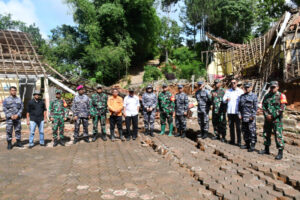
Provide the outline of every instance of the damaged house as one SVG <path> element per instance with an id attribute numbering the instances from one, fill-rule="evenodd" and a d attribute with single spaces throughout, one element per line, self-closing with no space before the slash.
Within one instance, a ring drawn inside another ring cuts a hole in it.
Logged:
<path id="1" fill-rule="evenodd" d="M 300 37 L 298 32 L 300 31 L 300 17 L 299 10 L 293 10 L 295 11 L 285 13 L 282 17 L 268 32 L 263 35 L 243 44 L 238 44 L 232 43 L 224 39 L 215 37 L 207 32 L 207 37 L 214 42 L 214 46 L 213 50 L 207 51 L 203 51 L 201 55 L 206 55 L 206 58 L 210 57 L 212 62 L 208 63 L 208 59 L 205 61 L 207 69 L 208 81 L 211 82 L 217 78 L 235 77 L 242 80 L 246 80 L 252 82 L 254 91 L 258 94 L 260 100 L 262 100 L 263 95 L 268 88 L 268 82 L 275 80 L 279 81 L 281 90 L 286 93 L 290 108 L 300 110 L 300 93 L 298 92 L 300 83 Z"/>

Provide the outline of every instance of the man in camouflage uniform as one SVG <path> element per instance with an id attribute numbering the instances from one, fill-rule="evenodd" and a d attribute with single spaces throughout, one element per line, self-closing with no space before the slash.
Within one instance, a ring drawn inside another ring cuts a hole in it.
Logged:
<path id="1" fill-rule="evenodd" d="M 6 118 L 6 129 L 7 137 L 6 135 L 7 143 L 7 149 L 10 150 L 12 149 L 12 136 L 13 128 L 15 131 L 15 135 L 17 142 L 16 146 L 20 147 L 24 147 L 21 143 L 21 117 L 23 109 L 23 104 L 20 98 L 16 96 L 17 89 L 15 86 L 11 86 L 10 89 L 10 96 L 4 99 L 3 104 L 3 110 L 5 114 Z"/>
<path id="2" fill-rule="evenodd" d="M 92 118 L 93 116 L 93 137 L 92 141 L 94 142 L 97 140 L 98 130 L 98 124 L 100 120 L 101 127 L 102 137 L 101 135 L 102 140 L 106 141 L 107 140 L 106 135 L 106 127 L 105 129 L 106 123 L 107 103 L 108 97 L 102 90 L 102 86 L 98 86 L 97 89 L 97 93 L 92 95 L 90 103 L 91 113 Z"/>
<path id="3" fill-rule="evenodd" d="M 207 138 L 208 134 L 209 124 L 209 117 L 208 115 L 211 103 L 211 97 L 208 91 L 204 89 L 204 86 L 203 81 L 199 81 L 198 84 L 198 89 L 195 95 L 198 103 L 198 123 L 201 129 L 201 134 L 198 134 L 197 137 L 200 138 L 204 139 Z"/>
<path id="4" fill-rule="evenodd" d="M 62 91 L 60 90 L 56 90 L 56 99 L 50 102 L 49 109 L 49 117 L 52 122 L 53 138 L 54 140 L 53 147 L 56 147 L 58 144 L 59 143 L 63 146 L 65 146 L 63 139 L 64 139 L 64 121 L 68 120 L 67 119 L 67 109 L 65 108 L 66 104 L 61 98 L 61 95 Z M 60 140 L 57 140 L 57 134 L 59 128 L 59 132 Z"/>
<path id="5" fill-rule="evenodd" d="M 282 133 L 283 127 L 282 119 L 284 110 L 285 110 L 287 102 L 286 97 L 283 93 L 278 92 L 279 87 L 277 81 L 273 81 L 269 84 L 271 85 L 270 92 L 264 97 L 262 105 L 263 111 L 265 118 L 264 128 L 263 133 L 265 149 L 260 151 L 259 153 L 262 154 L 270 154 L 269 149 L 270 144 L 271 146 L 271 136 L 272 132 L 274 132 L 275 136 L 276 145 L 278 150 L 278 154 L 275 158 L 275 159 L 280 160 L 283 156 L 284 142 Z"/>
<path id="6" fill-rule="evenodd" d="M 221 83 L 220 79 L 216 79 L 214 82 L 214 90 L 212 90 L 212 101 L 211 101 L 213 106 L 212 111 L 212 122 L 215 136 L 211 139 L 221 139 L 222 143 L 226 141 L 225 136 L 226 138 L 226 104 L 223 103 L 223 97 L 225 93 L 225 92 L 224 88 L 221 87 Z M 222 139 L 221 137 L 222 135 Z"/>
<path id="7" fill-rule="evenodd" d="M 239 109 L 239 118 L 241 119 L 242 123 L 242 129 L 244 136 L 244 140 L 246 144 L 241 146 L 241 149 L 248 149 L 248 152 L 253 152 L 255 149 L 255 145 L 257 140 L 256 131 L 256 122 L 257 102 L 257 95 L 253 93 L 252 92 L 252 84 L 250 83 L 245 83 L 244 85 L 245 93 L 240 96 L 239 102 L 238 107 L 239 105 L 238 111 Z"/>
<path id="8" fill-rule="evenodd" d="M 184 138 L 186 135 L 186 118 L 189 104 L 188 97 L 183 91 L 183 87 L 182 85 L 178 85 L 178 89 L 179 91 L 175 96 L 175 119 L 177 131 L 177 133 L 175 136 L 175 137 L 179 137 L 181 134 L 181 138 Z"/>
<path id="9" fill-rule="evenodd" d="M 158 105 L 160 113 L 161 127 L 161 131 L 160 135 L 161 135 L 165 134 L 166 122 L 167 121 L 168 121 L 169 127 L 169 136 L 172 136 L 173 128 L 173 114 L 175 106 L 174 99 L 175 101 L 175 99 L 172 94 L 168 91 L 167 92 L 168 88 L 167 84 L 163 84 L 162 86 L 163 90 L 158 96 Z"/>
<path id="10" fill-rule="evenodd" d="M 145 131 L 145 135 L 151 134 L 149 135 L 152 137 L 154 137 L 153 131 L 154 129 L 154 125 L 155 117 L 157 102 L 157 97 L 155 93 L 153 93 L 153 89 L 152 85 L 148 85 L 145 92 L 142 97 L 142 103 L 144 119 Z"/>
<path id="11" fill-rule="evenodd" d="M 84 94 L 84 87 L 81 85 L 76 88 L 78 92 L 78 95 L 76 95 L 73 101 L 72 107 L 72 111 L 74 116 L 75 123 L 74 138 L 73 144 L 76 144 L 79 140 L 79 135 L 80 125 L 81 123 L 83 124 L 84 134 L 83 132 L 84 141 L 88 143 L 89 143 L 88 126 L 88 121 L 90 118 L 90 101 L 88 96 Z"/>

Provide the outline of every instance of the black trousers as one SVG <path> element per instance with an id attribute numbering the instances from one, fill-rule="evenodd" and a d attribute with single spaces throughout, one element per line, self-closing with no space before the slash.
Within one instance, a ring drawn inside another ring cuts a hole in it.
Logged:
<path id="1" fill-rule="evenodd" d="M 235 131 L 237 135 L 237 144 L 241 144 L 241 129 L 240 120 L 238 114 L 228 114 L 228 118 L 230 131 L 230 138 L 231 138 L 230 142 L 235 143 Z"/>
<path id="2" fill-rule="evenodd" d="M 118 130 L 121 138 L 122 134 L 122 116 L 112 116 L 114 115 L 110 116 L 110 129 L 111 137 L 115 137 L 114 130 L 115 128 L 116 123 L 117 125 Z"/>
<path id="3" fill-rule="evenodd" d="M 138 127 L 138 115 L 134 115 L 136 116 L 126 116 L 125 119 L 127 133 L 127 137 L 133 136 L 131 137 L 137 137 Z M 130 130 L 131 125 L 132 123 L 133 129 L 132 134 Z"/>

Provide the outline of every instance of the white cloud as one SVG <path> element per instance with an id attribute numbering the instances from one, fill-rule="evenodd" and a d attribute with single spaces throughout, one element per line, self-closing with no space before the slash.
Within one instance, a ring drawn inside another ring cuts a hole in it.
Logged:
<path id="1" fill-rule="evenodd" d="M 35 24 L 41 29 L 41 33 L 44 38 L 47 38 L 47 34 L 43 31 L 43 26 L 41 22 L 39 20 L 35 12 L 35 7 L 32 1 L 30 0 L 9 0 L 6 2 L 2 0 L 0 0 L 0 13 L 3 14 L 11 14 L 13 20 L 19 20 L 24 22 L 28 25 L 36 23 Z"/>

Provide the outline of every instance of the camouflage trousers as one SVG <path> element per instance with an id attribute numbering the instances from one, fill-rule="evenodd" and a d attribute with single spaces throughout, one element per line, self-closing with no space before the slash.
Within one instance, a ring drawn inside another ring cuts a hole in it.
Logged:
<path id="1" fill-rule="evenodd" d="M 173 113 L 162 113 L 161 111 L 160 115 L 160 119 L 161 125 L 166 125 L 166 123 L 167 121 L 169 125 L 173 123 Z"/>
<path id="2" fill-rule="evenodd" d="M 15 135 L 16 139 L 20 140 L 21 138 L 21 120 L 19 119 L 14 120 L 10 119 L 7 119 L 6 122 L 6 129 L 7 137 L 6 135 L 7 141 L 11 141 L 12 139 L 13 128 L 15 131 Z"/>
<path id="3" fill-rule="evenodd" d="M 198 113 L 198 123 L 200 127 L 202 133 L 207 132 L 208 132 L 209 128 L 209 118 L 207 113 L 199 112 Z"/>
<path id="4" fill-rule="evenodd" d="M 249 143 L 255 144 L 257 142 L 256 127 L 256 121 L 255 119 L 252 121 L 246 122 L 242 122 L 242 131 L 244 136 L 244 140 L 246 144 L 251 144 Z"/>
<path id="5" fill-rule="evenodd" d="M 80 125 L 82 122 L 83 126 L 83 135 L 84 137 L 88 137 L 88 118 L 78 117 L 78 118 L 75 122 L 74 138 L 76 138 L 76 140 L 79 136 Z"/>
<path id="6" fill-rule="evenodd" d="M 59 133 L 60 139 L 63 139 L 64 137 L 64 117 L 62 116 L 53 116 L 54 121 L 53 119 L 52 123 L 53 137 L 55 139 L 57 139 L 57 134 L 59 128 Z"/>
<path id="7" fill-rule="evenodd" d="M 214 130 L 214 134 L 217 136 L 220 136 L 225 137 L 226 135 L 226 123 L 227 125 L 226 117 L 226 113 L 212 113 L 212 122 Z"/>
<path id="8" fill-rule="evenodd" d="M 153 130 L 154 129 L 155 113 L 157 112 L 153 111 L 151 112 L 143 111 L 144 121 L 145 130 L 149 130 L 149 128 Z"/>
<path id="9" fill-rule="evenodd" d="M 271 122 L 265 121 L 264 126 L 263 135 L 264 141 L 264 145 L 266 146 L 270 146 L 271 144 L 271 137 L 272 131 L 275 135 L 275 140 L 277 149 L 284 149 L 284 142 L 282 133 L 283 129 L 283 125 L 282 121 L 276 122 Z"/>
<path id="10" fill-rule="evenodd" d="M 97 115 L 93 117 L 93 135 L 97 135 L 98 133 L 98 126 L 100 120 L 101 130 L 102 134 L 106 134 L 106 115 Z"/>
<path id="11" fill-rule="evenodd" d="M 186 131 L 186 126 L 187 120 L 185 115 L 176 115 L 175 118 L 176 127 L 178 130 L 179 131 Z"/>

